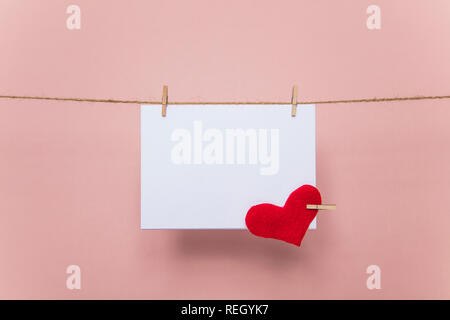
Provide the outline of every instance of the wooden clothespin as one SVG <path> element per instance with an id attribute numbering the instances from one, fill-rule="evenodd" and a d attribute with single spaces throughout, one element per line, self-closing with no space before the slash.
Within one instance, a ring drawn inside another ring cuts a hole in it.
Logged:
<path id="1" fill-rule="evenodd" d="M 162 103 L 162 117 L 166 117 L 167 112 L 168 94 L 168 86 L 166 85 L 163 86 Z"/>
<path id="2" fill-rule="evenodd" d="M 297 107 L 297 103 L 298 89 L 297 85 L 295 85 L 293 86 L 292 95 L 292 105 L 291 116 L 294 117 L 296 116 Z"/>
<path id="3" fill-rule="evenodd" d="M 306 207 L 308 209 L 329 210 L 335 210 L 337 208 L 335 204 L 319 204 L 321 205 L 313 204 L 307 204 Z"/>

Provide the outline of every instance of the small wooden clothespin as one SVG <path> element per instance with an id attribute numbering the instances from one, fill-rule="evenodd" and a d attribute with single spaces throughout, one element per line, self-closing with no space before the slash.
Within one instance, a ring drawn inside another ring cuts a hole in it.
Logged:
<path id="1" fill-rule="evenodd" d="M 313 204 L 307 204 L 306 207 L 308 209 L 329 210 L 335 210 L 337 208 L 335 204 L 319 204 L 321 205 Z"/>
<path id="2" fill-rule="evenodd" d="M 292 95 L 292 105 L 291 116 L 294 117 L 296 116 L 297 107 L 297 103 L 298 89 L 297 85 L 295 85 L 293 86 Z"/>
<path id="3" fill-rule="evenodd" d="M 168 94 L 168 86 L 166 85 L 163 86 L 162 103 L 162 117 L 166 117 L 167 112 Z"/>

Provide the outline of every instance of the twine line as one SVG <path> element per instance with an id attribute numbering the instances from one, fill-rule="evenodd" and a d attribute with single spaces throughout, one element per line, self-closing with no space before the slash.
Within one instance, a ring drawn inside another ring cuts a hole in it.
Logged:
<path id="1" fill-rule="evenodd" d="M 34 100 L 68 101 L 79 102 L 106 103 L 133 104 L 138 104 L 161 105 L 161 101 L 135 100 L 109 99 L 84 98 L 62 97 L 30 96 L 10 95 L 0 95 L 0 99 L 11 99 Z M 440 96 L 421 96 L 399 97 L 370 98 L 358 99 L 327 100 L 307 101 L 297 101 L 297 104 L 328 104 L 351 103 L 372 103 L 379 102 L 402 101 L 427 100 L 450 99 L 450 95 L 442 95 Z M 175 102 L 170 102 L 169 100 L 168 105 L 290 105 L 291 101 L 285 102 L 277 101 L 273 102 L 267 101 L 248 102 L 236 101 L 216 101 L 194 102 L 190 101 L 184 102 L 179 101 Z"/>

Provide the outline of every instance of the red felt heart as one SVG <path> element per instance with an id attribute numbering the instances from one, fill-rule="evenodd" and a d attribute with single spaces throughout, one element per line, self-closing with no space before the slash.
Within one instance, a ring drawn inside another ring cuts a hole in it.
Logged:
<path id="1" fill-rule="evenodd" d="M 316 215 L 318 210 L 314 209 L 306 209 L 306 204 L 321 204 L 321 195 L 316 187 L 309 185 L 303 185 L 291 193 L 283 207 L 279 207 L 271 204 L 261 204 L 251 207 L 247 213 L 245 221 L 249 231 L 255 235 L 266 238 L 272 238 L 282 240 L 295 245 L 300 246 L 303 238 L 310 224 Z"/>

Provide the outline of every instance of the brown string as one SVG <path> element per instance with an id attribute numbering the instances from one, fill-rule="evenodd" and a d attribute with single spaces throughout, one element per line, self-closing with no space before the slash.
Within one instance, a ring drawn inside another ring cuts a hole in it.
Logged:
<path id="1" fill-rule="evenodd" d="M 35 96 L 0 95 L 0 98 L 5 99 L 18 99 L 41 100 L 64 101 L 86 102 L 101 103 L 111 103 L 134 104 L 144 104 L 161 105 L 161 101 L 131 100 L 109 99 L 81 98 L 74 98 Z M 362 99 L 325 100 L 311 101 L 297 101 L 298 104 L 327 104 L 350 103 L 367 103 L 378 102 L 401 101 L 426 100 L 446 99 L 450 99 L 450 95 L 445 95 L 441 96 L 423 96 L 401 97 L 370 98 Z M 290 105 L 292 102 L 279 102 L 281 101 L 273 102 L 264 101 L 254 102 L 235 102 L 231 101 L 225 102 L 181 102 L 170 102 L 169 100 L 168 105 L 261 105 Z"/>

